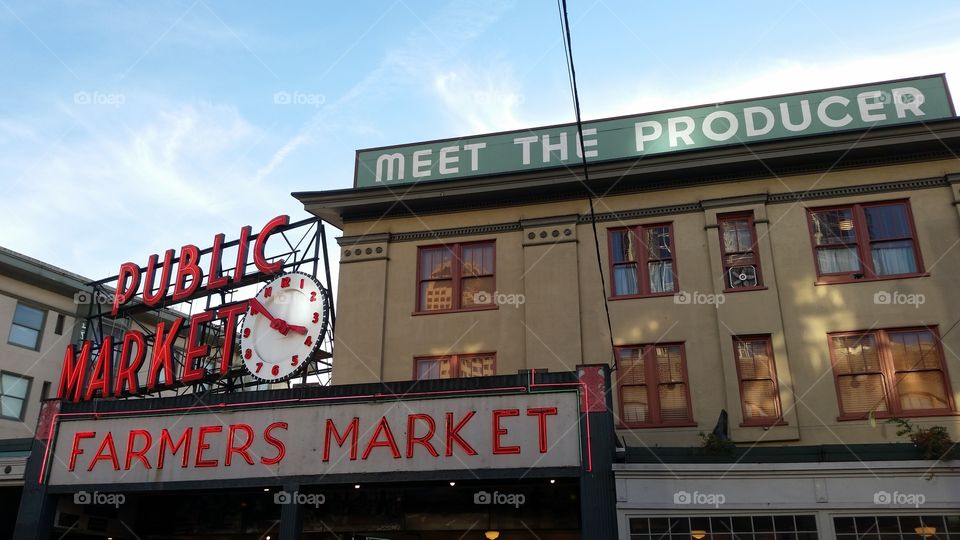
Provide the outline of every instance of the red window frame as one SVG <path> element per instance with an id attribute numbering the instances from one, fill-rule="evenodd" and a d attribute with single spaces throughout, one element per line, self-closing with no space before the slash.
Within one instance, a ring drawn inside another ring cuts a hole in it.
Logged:
<path id="1" fill-rule="evenodd" d="M 672 222 L 661 222 L 608 229 L 608 265 L 610 277 L 610 294 L 609 299 L 622 299 L 672 296 L 680 290 L 678 279 L 676 239 Z M 659 227 L 667 227 L 670 238 L 670 251 L 672 256 L 668 259 L 649 259 L 647 249 L 638 249 L 647 245 L 640 240 L 645 237 L 643 233 L 648 229 L 656 228 Z M 669 291 L 650 293 L 649 276 L 649 262 L 670 261 L 672 270 L 673 289 Z M 636 248 L 636 258 L 632 261 L 614 262 L 614 233 L 628 231 Z M 637 279 L 637 294 L 616 294 L 616 267 L 635 266 Z"/>
<path id="2" fill-rule="evenodd" d="M 780 391 L 771 336 L 767 335 L 749 335 L 733 336 L 734 358 L 738 378 L 738 382 L 743 418 L 742 426 L 761 426 L 786 425 L 782 415 Z M 747 405 L 744 399 L 744 381 L 762 381 L 768 380 L 772 382 L 775 390 L 774 403 L 776 415 L 772 417 L 756 417 L 748 414 Z M 738 344 L 745 342 L 763 342 L 766 348 L 770 370 L 769 377 L 745 377 L 742 370 Z"/>
<path id="3" fill-rule="evenodd" d="M 909 199 L 893 200 L 807 208 L 807 219 L 813 257 L 818 279 L 817 284 L 845 283 L 918 277 L 926 275 L 917 237 L 916 227 Z M 916 268 L 915 272 L 898 274 L 876 275 L 870 248 L 872 243 L 896 241 L 911 241 Z M 870 240 L 864 208 L 870 208 L 903 204 L 911 236 L 899 238 L 885 238 L 881 240 Z M 813 214 L 830 210 L 850 210 L 853 229 L 856 233 L 856 244 L 841 242 L 817 246 Z M 857 257 L 860 263 L 860 270 L 852 272 L 825 273 L 821 270 L 817 253 L 819 248 L 826 248 L 832 246 L 855 246 Z"/>
<path id="4" fill-rule="evenodd" d="M 666 343 L 645 344 L 616 347 L 618 404 L 619 422 L 622 427 L 632 428 L 688 427 L 697 425 L 693 418 L 690 384 L 684 343 L 680 342 Z M 670 383 L 661 383 L 657 372 L 656 355 L 656 347 L 678 347 L 680 355 L 680 371 L 686 390 L 685 394 L 688 417 L 680 420 L 663 421 L 661 417 L 659 388 L 663 385 L 678 383 L 682 381 L 674 381 Z M 624 387 L 639 386 L 634 384 L 624 383 L 622 376 L 626 372 L 620 361 L 620 351 L 639 349 L 644 360 L 645 381 L 644 385 L 647 389 L 648 414 L 649 422 L 627 422 L 624 410 Z"/>
<path id="5" fill-rule="evenodd" d="M 416 276 L 417 282 L 414 314 L 419 315 L 495 309 L 499 308 L 494 301 L 494 293 L 496 289 L 496 240 L 480 240 L 482 241 L 463 242 L 448 244 L 436 244 L 418 247 L 417 258 Z M 463 274 L 461 253 L 464 246 L 477 246 L 479 245 L 489 245 L 493 252 L 493 259 L 492 263 L 493 273 L 474 276 L 467 276 Z M 423 279 L 421 273 L 423 261 L 423 255 L 425 251 L 439 248 L 448 248 L 452 251 L 451 262 L 451 278 L 437 279 Z M 448 309 L 428 310 L 421 305 L 423 283 L 434 281 L 443 281 L 447 279 L 452 280 L 452 308 Z M 489 277 L 493 279 L 494 289 L 491 293 L 489 303 L 479 304 L 463 307 L 461 298 L 462 280 L 469 277 Z"/>
<path id="6" fill-rule="evenodd" d="M 753 212 L 740 212 L 736 213 L 717 215 L 721 259 L 724 275 L 724 292 L 733 292 L 765 289 L 764 285 L 758 248 L 758 240 Z M 740 251 L 727 252 L 724 237 L 725 228 L 729 222 L 746 220 L 751 242 L 750 249 L 745 251 L 742 245 Z M 748 287 L 731 287 L 729 275 L 729 269 L 737 266 L 752 266 L 756 267 L 757 285 Z"/>
<path id="7" fill-rule="evenodd" d="M 876 418 L 944 416 L 957 415 L 952 389 L 940 338 L 937 327 L 919 326 L 829 333 L 827 339 L 835 385 L 840 421 L 853 420 L 863 420 L 871 417 L 871 412 L 857 413 L 844 411 L 840 382 L 840 376 L 848 376 L 852 374 L 842 374 L 838 371 L 836 355 L 832 339 L 839 337 L 864 336 L 872 335 L 877 346 L 883 390 L 887 410 L 874 412 L 872 416 Z M 942 377 L 948 407 L 936 409 L 903 409 L 900 404 L 900 398 L 897 388 L 896 370 L 889 338 L 889 333 L 929 331 L 934 343 L 934 348 L 938 361 L 938 367 L 915 370 L 903 370 L 899 372 L 939 371 Z"/>
<path id="8" fill-rule="evenodd" d="M 451 378 L 460 378 L 460 360 L 466 358 L 492 358 L 493 368 L 493 372 L 490 376 L 496 375 L 497 371 L 497 361 L 495 352 L 477 353 L 444 355 L 420 356 L 414 358 L 413 371 L 413 380 L 439 380 L 443 378 L 431 379 L 421 379 L 418 377 L 419 367 L 422 362 L 443 360 L 448 359 L 451 363 Z"/>

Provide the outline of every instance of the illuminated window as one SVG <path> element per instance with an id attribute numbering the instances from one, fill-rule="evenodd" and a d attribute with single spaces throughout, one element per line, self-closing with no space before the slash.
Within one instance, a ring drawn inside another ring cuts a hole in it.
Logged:
<path id="1" fill-rule="evenodd" d="M 433 357 L 424 357 L 415 359 L 416 380 L 460 378 L 495 375 L 495 354 L 463 354 Z"/>
<path id="2" fill-rule="evenodd" d="M 617 379 L 622 423 L 629 427 L 648 427 L 672 425 L 689 425 L 692 421 L 692 416 L 683 344 L 657 344 L 617 348 Z"/>
<path id="3" fill-rule="evenodd" d="M 751 336 L 749 337 L 734 337 L 734 346 L 736 366 L 738 375 L 743 415 L 745 425 L 769 425 L 782 422 L 780 403 L 779 390 L 771 341 L 769 336 Z"/>

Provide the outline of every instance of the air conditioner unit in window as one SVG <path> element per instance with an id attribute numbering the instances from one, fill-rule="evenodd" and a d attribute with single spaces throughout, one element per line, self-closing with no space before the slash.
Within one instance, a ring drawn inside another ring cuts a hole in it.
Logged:
<path id="1" fill-rule="evenodd" d="M 757 271 L 756 267 L 752 265 L 740 266 L 730 267 L 728 270 L 730 288 L 739 288 L 754 287 L 758 285 Z"/>

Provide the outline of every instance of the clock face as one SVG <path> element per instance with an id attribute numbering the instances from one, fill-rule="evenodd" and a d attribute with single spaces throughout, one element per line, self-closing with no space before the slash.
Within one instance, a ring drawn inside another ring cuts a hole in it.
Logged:
<path id="1" fill-rule="evenodd" d="M 293 272 L 278 277 L 266 284 L 254 298 L 250 299 L 240 335 L 240 354 L 245 367 L 255 378 L 270 382 L 282 381 L 296 374 L 304 365 L 321 342 L 326 331 L 328 308 L 327 291 L 311 276 L 298 272 Z"/>

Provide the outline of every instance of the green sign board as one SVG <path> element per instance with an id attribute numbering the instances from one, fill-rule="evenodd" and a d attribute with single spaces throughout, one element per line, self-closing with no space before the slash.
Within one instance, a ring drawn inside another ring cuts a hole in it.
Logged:
<path id="1" fill-rule="evenodd" d="M 955 117 L 944 75 L 923 77 L 747 100 L 591 121 L 583 123 L 583 145 L 588 162 L 605 162 L 684 151 L 879 127 L 915 123 Z M 576 124 L 568 124 L 356 151 L 355 187 L 391 186 L 571 166 L 582 162 Z"/>

